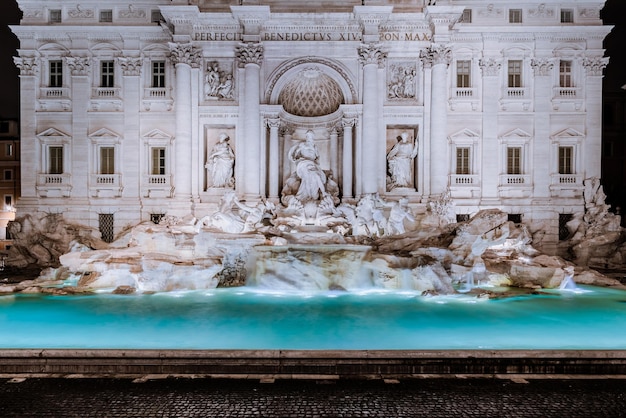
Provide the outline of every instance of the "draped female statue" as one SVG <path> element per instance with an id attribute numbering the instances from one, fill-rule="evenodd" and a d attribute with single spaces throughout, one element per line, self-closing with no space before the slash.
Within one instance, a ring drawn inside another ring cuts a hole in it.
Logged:
<path id="1" fill-rule="evenodd" d="M 216 143 L 207 159 L 207 162 L 205 166 L 209 172 L 212 187 L 232 187 L 234 184 L 233 170 L 235 161 L 235 156 L 233 151 L 228 142 L 230 138 L 227 134 L 223 132 L 219 136 L 218 142 Z"/>
<path id="2" fill-rule="evenodd" d="M 417 140 L 413 145 L 408 139 L 408 132 L 404 132 L 398 137 L 398 141 L 387 154 L 388 171 L 391 178 L 391 188 L 398 187 L 410 187 L 412 184 L 412 167 L 413 159 L 418 155 L 418 144 Z"/>

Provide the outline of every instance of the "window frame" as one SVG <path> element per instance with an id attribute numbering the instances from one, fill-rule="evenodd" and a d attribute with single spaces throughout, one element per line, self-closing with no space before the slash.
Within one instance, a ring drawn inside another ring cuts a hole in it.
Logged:
<path id="1" fill-rule="evenodd" d="M 60 9 L 49 9 L 48 12 L 48 23 L 52 24 L 61 23 L 62 23 L 62 10 Z"/>
<path id="2" fill-rule="evenodd" d="M 64 73 L 63 62 L 61 59 L 49 59 L 48 62 L 48 88 L 62 88 L 64 82 L 63 71 Z"/>
<path id="3" fill-rule="evenodd" d="M 471 148 L 468 144 L 463 146 L 455 146 L 455 175 L 472 175 L 471 152 Z M 463 164 L 459 164 L 460 161 Z"/>
<path id="4" fill-rule="evenodd" d="M 472 88 L 472 60 L 468 59 L 462 59 L 456 61 L 456 88 Z"/>
<path id="5" fill-rule="evenodd" d="M 103 9 L 99 11 L 99 23 L 112 23 L 113 21 L 113 10 L 111 9 Z"/>
<path id="6" fill-rule="evenodd" d="M 167 88 L 166 69 L 166 60 L 159 59 L 151 60 L 150 85 L 151 88 Z"/>
<path id="7" fill-rule="evenodd" d="M 566 59 L 560 59 L 559 62 L 559 87 L 564 88 L 573 88 L 574 86 L 573 61 Z"/>
<path id="8" fill-rule="evenodd" d="M 560 9 L 560 23 L 574 23 L 574 10 L 572 9 Z"/>
<path id="9" fill-rule="evenodd" d="M 519 24 L 523 23 L 523 9 L 509 9 L 508 18 L 508 23 Z"/>
<path id="10" fill-rule="evenodd" d="M 524 175 L 524 170 L 523 163 L 524 165 L 523 156 L 524 151 L 522 145 L 516 144 L 506 145 L 506 175 Z M 515 152 L 513 151 L 517 151 L 517 155 L 511 155 Z"/>
<path id="11" fill-rule="evenodd" d="M 507 59 L 507 88 L 523 88 L 523 71 L 524 61 L 521 59 Z"/>
<path id="12" fill-rule="evenodd" d="M 100 80 L 99 87 L 104 88 L 115 88 L 115 61 L 111 59 L 104 59 L 100 61 Z"/>

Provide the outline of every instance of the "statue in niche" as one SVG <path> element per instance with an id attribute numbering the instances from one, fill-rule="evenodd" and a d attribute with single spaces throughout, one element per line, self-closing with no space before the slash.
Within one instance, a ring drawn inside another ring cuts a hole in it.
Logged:
<path id="1" fill-rule="evenodd" d="M 300 202 L 315 201 L 321 200 L 327 195 L 326 188 L 327 177 L 319 164 L 319 153 L 315 144 L 313 130 L 306 131 L 305 140 L 294 145 L 289 151 L 288 158 L 296 164 L 295 174 L 300 183 L 295 196 Z"/>
<path id="2" fill-rule="evenodd" d="M 216 143 L 207 159 L 205 166 L 210 176 L 211 187 L 234 187 L 234 182 L 233 171 L 235 160 L 235 156 L 233 151 L 228 142 L 230 138 L 224 131 L 219 136 L 218 142 Z"/>
<path id="3" fill-rule="evenodd" d="M 409 134 L 404 132 L 397 138 L 397 142 L 387 154 L 388 171 L 390 178 L 388 189 L 391 190 L 397 187 L 411 187 L 412 183 L 412 171 L 413 159 L 418 155 L 418 140 L 413 145 L 409 140 Z"/>
<path id="4" fill-rule="evenodd" d="M 220 70 L 217 62 L 212 62 L 207 65 L 204 86 L 204 91 L 205 97 L 215 99 L 233 99 L 234 95 L 234 88 L 233 75 Z"/>

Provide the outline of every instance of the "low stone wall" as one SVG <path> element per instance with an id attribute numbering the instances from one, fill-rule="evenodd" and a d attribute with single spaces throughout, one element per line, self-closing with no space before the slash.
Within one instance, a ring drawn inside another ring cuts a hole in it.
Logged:
<path id="1" fill-rule="evenodd" d="M 530 377 L 534 375 L 617 377 L 626 375 L 626 350 L 609 351 L 597 350 L 439 350 L 413 351 L 332 351 L 230 350 L 207 351 L 183 350 L 0 350 L 0 376 L 47 377 L 124 377 L 171 376 L 271 379 L 389 379 L 431 377 L 490 377 L 511 378 L 515 376 Z"/>

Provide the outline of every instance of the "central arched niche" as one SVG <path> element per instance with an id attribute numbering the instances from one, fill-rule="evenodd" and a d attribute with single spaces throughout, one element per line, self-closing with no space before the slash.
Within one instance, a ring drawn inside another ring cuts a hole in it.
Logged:
<path id="1" fill-rule="evenodd" d="M 339 64 L 322 58 L 305 57 L 285 63 L 277 68 L 269 78 L 266 96 L 270 105 L 280 105 L 282 109 L 277 113 L 285 132 L 279 137 L 281 153 L 279 160 L 279 190 L 284 203 L 294 191 L 288 187 L 294 183 L 296 165 L 289 157 L 289 151 L 304 141 L 308 132 L 313 132 L 315 145 L 319 154 L 318 164 L 333 185 L 327 182 L 327 191 L 337 197 L 339 193 L 338 184 L 341 180 L 341 145 L 342 139 L 341 122 L 343 115 L 342 105 L 352 104 L 356 94 L 352 80 L 348 75 L 348 71 Z M 330 189 L 337 190 L 332 193 Z"/>

